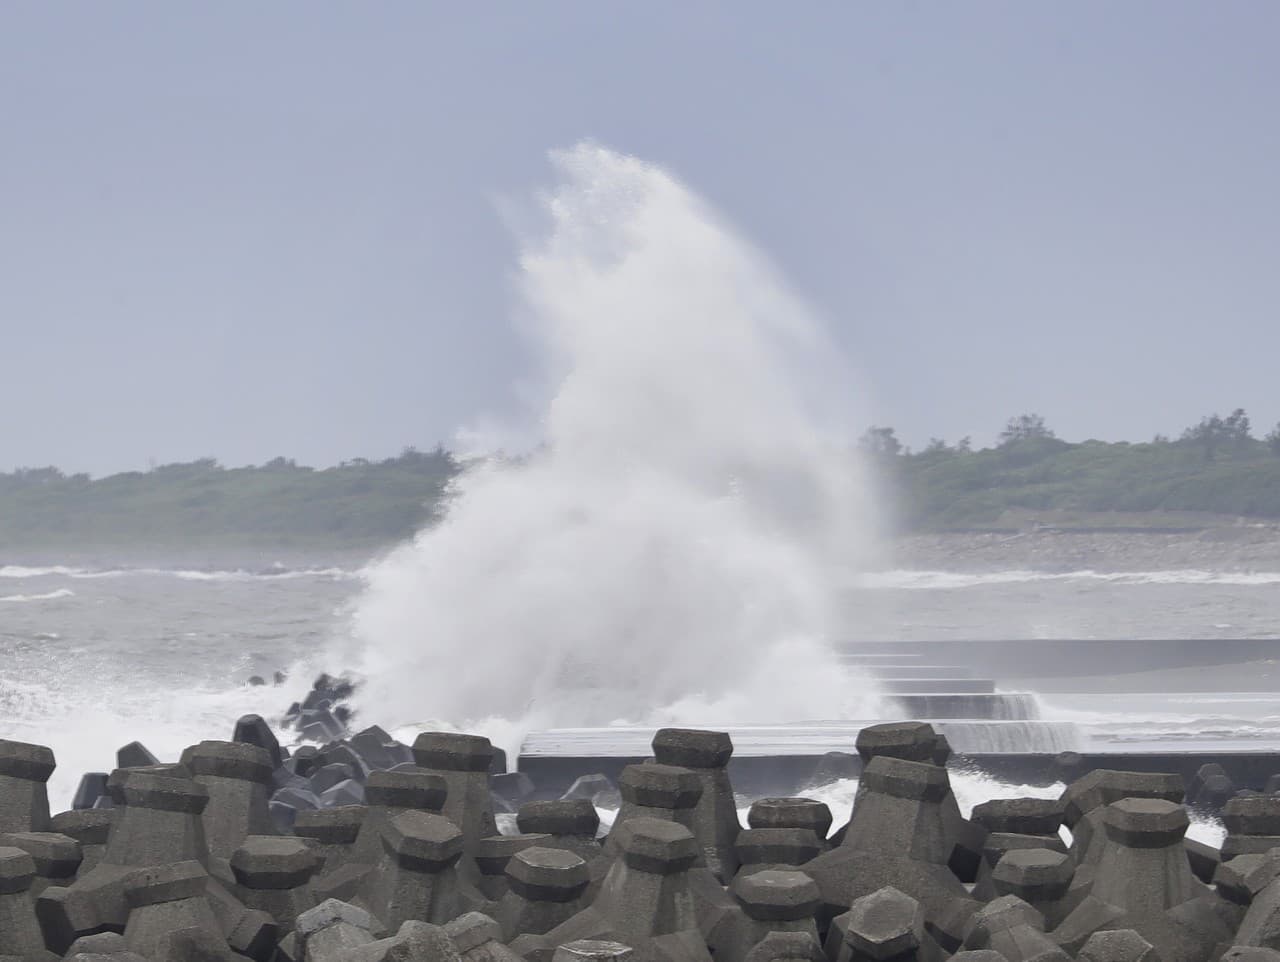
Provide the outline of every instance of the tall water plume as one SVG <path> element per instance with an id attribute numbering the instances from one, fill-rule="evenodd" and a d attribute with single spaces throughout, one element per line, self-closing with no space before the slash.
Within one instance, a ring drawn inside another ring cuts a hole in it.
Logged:
<path id="1" fill-rule="evenodd" d="M 352 620 L 369 714 L 400 724 L 432 719 L 469 727 L 506 742 L 530 727 L 602 725 L 615 721 L 713 724 L 829 717 L 875 717 L 874 684 L 833 668 L 826 645 L 836 631 L 836 586 L 871 550 L 873 513 L 843 425 L 830 423 L 832 392 L 850 395 L 831 345 L 813 316 L 783 285 L 765 259 L 717 219 L 697 196 L 661 168 L 593 144 L 552 154 L 560 184 L 541 199 L 546 230 L 524 243 L 519 275 L 522 325 L 539 355 L 546 399 L 536 412 L 543 444 L 519 462 L 480 460 L 458 480 L 444 518 L 373 566 Z"/>

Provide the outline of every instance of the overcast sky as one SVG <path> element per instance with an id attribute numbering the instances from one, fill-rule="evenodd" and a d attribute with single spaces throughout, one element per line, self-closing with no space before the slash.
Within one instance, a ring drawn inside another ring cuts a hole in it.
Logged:
<path id="1" fill-rule="evenodd" d="M 149 3 L 3 3 L 0 17 L 0 468 L 48 463 L 98 474 L 208 455 L 236 465 L 283 455 L 316 464 L 434 445 L 476 415 L 508 407 L 530 360 L 509 326 L 515 246 L 500 209 L 552 180 L 546 152 L 588 137 L 670 168 L 767 253 L 834 328 L 873 400 L 866 417 L 921 445 L 932 435 L 989 442 L 1009 415 L 1038 410 L 1062 437 L 1142 440 L 1241 405 L 1263 427 L 1280 417 L 1280 3 L 878 3 L 182 3 Z"/>

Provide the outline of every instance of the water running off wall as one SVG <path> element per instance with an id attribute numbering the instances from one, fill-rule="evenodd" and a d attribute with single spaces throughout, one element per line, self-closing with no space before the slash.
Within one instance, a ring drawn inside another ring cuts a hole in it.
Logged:
<path id="1" fill-rule="evenodd" d="M 826 642 L 838 632 L 835 597 L 872 551 L 874 511 L 848 442 L 851 425 L 835 422 L 833 398 L 851 391 L 822 327 L 761 256 L 724 224 L 689 189 L 658 167 L 592 144 L 552 155 L 560 184 L 541 200 L 546 230 L 524 243 L 519 275 L 520 315 L 539 362 L 545 400 L 534 411 L 543 444 L 517 464 L 485 459 L 460 477 L 444 519 L 372 567 L 354 612 L 353 631 L 369 717 L 401 724 L 436 720 L 485 732 L 510 748 L 530 728 L 636 723 L 716 724 L 877 715 L 875 685 L 860 669 L 835 667 Z"/>

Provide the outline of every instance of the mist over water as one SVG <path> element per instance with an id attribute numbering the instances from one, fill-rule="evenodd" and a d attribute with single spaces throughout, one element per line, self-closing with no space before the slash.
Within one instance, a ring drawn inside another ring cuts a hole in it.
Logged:
<path id="1" fill-rule="evenodd" d="M 386 725 L 437 720 L 486 732 L 509 746 L 528 728 L 627 722 L 709 724 L 876 715 L 874 684 L 830 668 L 827 645 L 839 632 L 837 595 L 875 550 L 874 513 L 849 445 L 850 426 L 829 422 L 833 393 L 851 394 L 820 323 L 784 285 L 764 258 L 717 219 L 702 201 L 661 168 L 589 143 L 552 156 L 560 183 L 540 200 L 546 229 L 524 242 L 518 281 L 522 323 L 541 362 L 545 401 L 534 411 L 543 444 L 519 463 L 482 460 L 459 479 L 444 520 L 370 567 L 353 615 L 357 667 L 365 677 L 364 702 Z"/>

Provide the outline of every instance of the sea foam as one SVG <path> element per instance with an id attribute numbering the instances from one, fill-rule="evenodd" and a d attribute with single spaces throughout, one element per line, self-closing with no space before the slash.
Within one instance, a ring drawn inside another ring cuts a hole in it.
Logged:
<path id="1" fill-rule="evenodd" d="M 853 383 L 817 319 L 779 279 L 773 268 L 684 185 L 656 166 L 593 144 L 552 155 L 561 182 L 540 200 L 544 229 L 523 241 L 517 316 L 539 362 L 540 401 L 524 414 L 539 427 L 540 447 L 513 461 L 481 458 L 455 482 L 444 519 L 370 568 L 353 616 L 354 659 L 365 677 L 364 698 L 388 724 L 433 720 L 482 730 L 512 747 L 526 729 L 617 722 L 711 724 L 813 717 L 868 717 L 877 711 L 874 682 L 833 667 L 827 642 L 839 633 L 837 572 L 864 566 L 873 553 L 875 512 L 850 447 L 851 423 L 837 417 Z"/>

